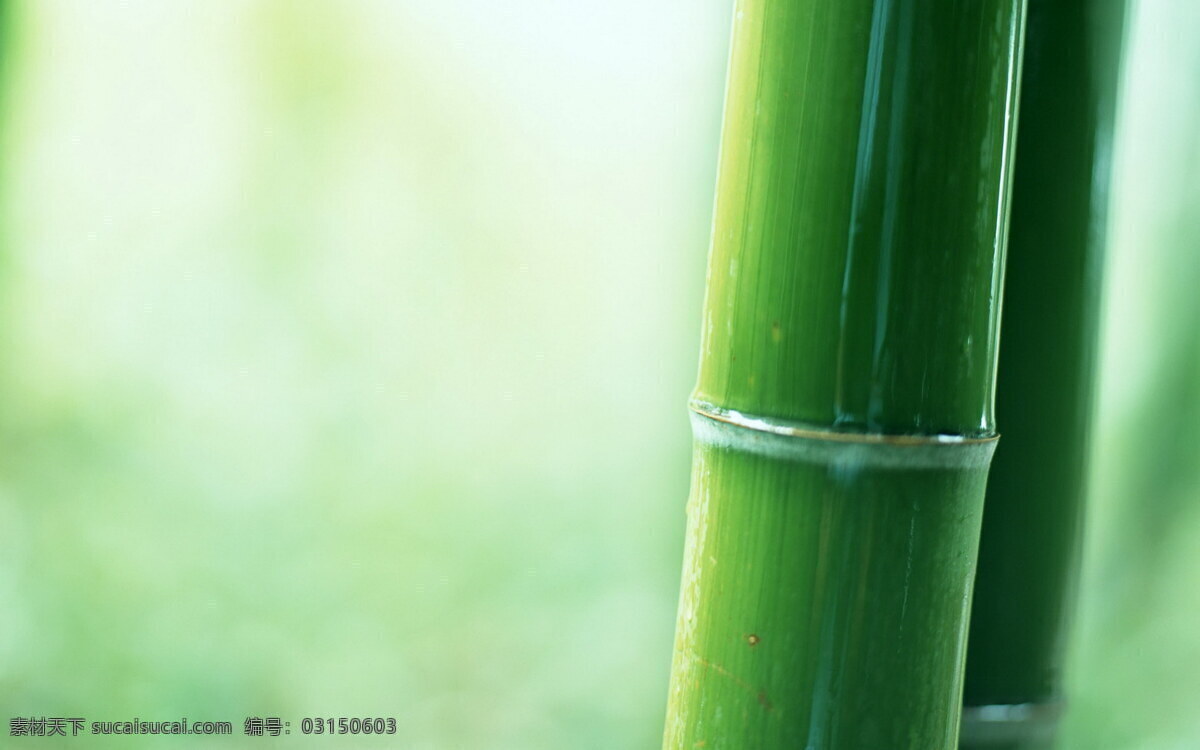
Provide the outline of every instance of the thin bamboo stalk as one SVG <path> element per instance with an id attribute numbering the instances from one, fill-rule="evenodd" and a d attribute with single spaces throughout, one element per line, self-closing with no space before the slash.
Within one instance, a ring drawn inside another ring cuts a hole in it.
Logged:
<path id="1" fill-rule="evenodd" d="M 957 740 L 966 627 L 986 476 L 994 441 L 992 410 L 1006 213 L 1024 0 L 983 0 L 950 4 L 928 0 L 739 0 L 736 4 L 698 382 L 692 401 L 695 448 L 684 571 L 664 745 L 668 748 L 921 748 L 952 748 Z"/>
<path id="2" fill-rule="evenodd" d="M 1125 0 L 1031 0 L 1022 79 L 1021 110 L 1006 283 L 1005 334 L 999 365 L 997 405 L 999 425 L 1006 437 L 990 473 L 969 642 L 962 748 L 1049 748 L 1061 708 L 1064 646 L 1077 568 L 1095 373 L 1100 289 L 1112 133 L 1125 9 Z"/>

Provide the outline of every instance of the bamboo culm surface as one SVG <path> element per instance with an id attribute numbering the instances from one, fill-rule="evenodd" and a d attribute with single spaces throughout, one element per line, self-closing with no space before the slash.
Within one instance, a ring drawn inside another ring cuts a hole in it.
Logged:
<path id="1" fill-rule="evenodd" d="M 1028 14 L 1005 295 L 1004 342 L 1000 353 L 997 400 L 998 426 L 1005 436 L 990 473 L 970 634 L 964 701 L 967 707 L 962 744 L 963 748 L 1038 748 L 1050 746 L 1062 703 L 1063 650 L 1077 569 L 1098 332 L 1099 299 L 1112 132 L 1125 12 L 1125 0 L 1031 0 Z"/>
<path id="2" fill-rule="evenodd" d="M 1024 0 L 741 0 L 736 4 L 697 386 L 692 401 L 695 446 L 685 559 L 664 746 L 671 749 L 874 748 L 936 750 L 955 747 L 960 713 L 965 638 L 987 470 L 995 440 L 992 412 L 1003 257 L 1024 14 Z"/>

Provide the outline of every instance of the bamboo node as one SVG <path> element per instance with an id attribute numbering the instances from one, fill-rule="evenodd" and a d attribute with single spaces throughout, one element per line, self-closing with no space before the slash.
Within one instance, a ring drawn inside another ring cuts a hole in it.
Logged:
<path id="1" fill-rule="evenodd" d="M 1017 745 L 1035 747 L 1040 747 L 1052 742 L 1065 707 L 1063 701 L 1056 700 L 1040 703 L 1008 704 L 965 706 L 963 710 L 960 737 L 960 748 L 999 748 Z"/>
<path id="2" fill-rule="evenodd" d="M 998 435 L 982 437 L 940 434 L 928 435 L 902 435 L 842 432 L 810 425 L 750 415 L 693 400 L 690 404 L 693 435 L 697 443 L 720 449 L 758 454 L 770 458 L 825 465 L 846 470 L 863 467 L 906 469 L 986 469 L 989 465 L 998 440 Z"/>

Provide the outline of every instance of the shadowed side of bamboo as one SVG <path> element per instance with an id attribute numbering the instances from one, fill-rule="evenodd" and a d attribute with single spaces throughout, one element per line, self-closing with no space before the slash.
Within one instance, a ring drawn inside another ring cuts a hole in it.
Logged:
<path id="1" fill-rule="evenodd" d="M 962 748 L 1037 748 L 1050 746 L 1061 705 L 1063 648 L 1076 575 L 1095 373 L 1100 286 L 1112 132 L 1125 13 L 1125 0 L 1030 0 L 1022 81 L 1021 110 L 1007 269 L 1004 339 L 999 364 L 997 403 L 998 424 L 1005 437 L 990 473 L 969 642 Z"/>
<path id="2" fill-rule="evenodd" d="M 695 452 L 681 599 L 664 742 L 666 748 L 921 748 L 952 748 L 957 740 L 966 628 L 988 463 L 995 443 L 992 413 L 1002 267 L 1024 0 L 988 0 L 949 4 L 931 0 L 739 0 L 736 5 L 697 386 L 692 401 Z"/>

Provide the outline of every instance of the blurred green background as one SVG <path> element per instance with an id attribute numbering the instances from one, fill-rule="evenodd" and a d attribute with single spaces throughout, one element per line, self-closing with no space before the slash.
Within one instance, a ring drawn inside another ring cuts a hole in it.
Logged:
<path id="1" fill-rule="evenodd" d="M 279 0 L 163 1 L 28 0 L 7 5 L 0 276 L 0 716 L 231 720 L 235 736 L 64 740 L 65 747 L 649 748 L 659 744 L 670 660 L 690 450 L 684 404 L 694 376 L 730 12 L 728 0 L 639 2 Z M 1200 381 L 1200 5 L 1146 0 L 1135 5 L 1118 132 L 1096 468 L 1066 741 L 1069 748 L 1195 748 L 1200 741 Z M 300 737 L 303 716 L 396 716 L 399 734 L 391 738 Z M 246 716 L 279 716 L 293 723 L 289 738 L 241 738 Z M 0 747 L 52 747 L 56 740 L 2 737 Z"/>

